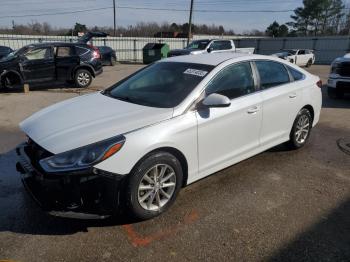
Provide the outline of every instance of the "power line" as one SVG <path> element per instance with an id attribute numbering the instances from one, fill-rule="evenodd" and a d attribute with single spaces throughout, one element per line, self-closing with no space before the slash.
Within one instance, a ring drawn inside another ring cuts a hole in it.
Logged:
<path id="1" fill-rule="evenodd" d="M 57 15 L 69 14 L 89 12 L 95 11 L 106 10 L 113 8 L 112 6 L 108 7 L 96 8 L 71 11 L 66 11 L 51 13 L 32 14 L 24 15 L 12 15 L 0 16 L 0 19 L 9 18 L 35 17 Z M 201 9 L 197 9 L 192 12 L 201 13 L 283 13 L 292 12 L 296 9 L 274 10 L 217 10 Z M 161 11 L 182 12 L 188 12 L 191 10 L 187 9 L 167 8 L 156 8 L 142 7 L 120 6 L 115 7 L 120 9 L 141 10 Z M 343 8 L 343 10 L 350 10 L 350 8 Z"/>

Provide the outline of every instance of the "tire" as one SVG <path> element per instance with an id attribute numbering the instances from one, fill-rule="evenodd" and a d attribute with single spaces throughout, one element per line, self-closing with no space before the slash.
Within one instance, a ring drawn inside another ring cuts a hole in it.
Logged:
<path id="1" fill-rule="evenodd" d="M 341 91 L 341 90 L 334 88 L 328 86 L 327 89 L 328 97 L 332 99 L 340 99 L 344 97 L 344 92 Z"/>
<path id="2" fill-rule="evenodd" d="M 309 138 L 311 132 L 313 119 L 309 110 L 305 108 L 303 108 L 298 114 L 293 124 L 292 131 L 291 129 L 290 135 L 290 139 L 288 142 L 288 146 L 292 149 L 298 149 L 303 147 L 307 142 Z"/>
<path id="3" fill-rule="evenodd" d="M 116 58 L 112 57 L 111 56 L 110 66 L 115 66 L 116 64 Z"/>
<path id="4" fill-rule="evenodd" d="M 307 63 L 306 66 L 307 68 L 311 67 L 312 63 L 312 62 L 311 58 Z"/>
<path id="5" fill-rule="evenodd" d="M 135 218 L 143 220 L 155 217 L 166 211 L 174 202 L 182 186 L 183 174 L 181 165 L 178 159 L 170 153 L 164 152 L 157 152 L 147 156 L 143 159 L 135 166 L 130 174 L 127 182 L 125 195 L 126 207 L 130 214 Z M 155 180 L 154 175 L 156 174 L 163 177 L 164 181 L 160 180 Z M 162 176 L 162 169 L 164 171 Z M 140 190 L 141 187 L 144 188 Z"/>
<path id="6" fill-rule="evenodd" d="M 86 88 L 91 84 L 92 80 L 92 75 L 90 71 L 85 69 L 78 69 L 75 74 L 74 80 L 76 87 L 81 88 Z"/>
<path id="7" fill-rule="evenodd" d="M 21 81 L 17 76 L 13 74 L 9 73 L 5 75 L 1 78 L 1 90 L 4 91 L 10 91 L 16 89 L 20 87 Z"/>

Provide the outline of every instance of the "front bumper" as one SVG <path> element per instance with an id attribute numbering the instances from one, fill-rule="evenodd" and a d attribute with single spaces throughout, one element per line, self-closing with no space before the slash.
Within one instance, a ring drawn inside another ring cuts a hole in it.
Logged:
<path id="1" fill-rule="evenodd" d="M 28 145 L 25 143 L 18 146 L 16 150 L 19 160 L 16 165 L 17 170 L 22 174 L 22 181 L 26 189 L 35 201 L 42 209 L 52 215 L 63 217 L 85 219 L 103 219 L 112 215 L 118 210 L 119 188 L 121 184 L 121 180 L 118 176 L 97 171 L 93 174 L 88 172 L 84 174 L 71 174 L 49 175 L 40 170 L 33 165 L 32 161 L 25 150 Z"/>
<path id="2" fill-rule="evenodd" d="M 341 90 L 345 92 L 345 91 L 350 92 L 350 78 L 346 77 L 332 78 L 331 76 L 328 80 L 327 85 L 332 88 Z"/>

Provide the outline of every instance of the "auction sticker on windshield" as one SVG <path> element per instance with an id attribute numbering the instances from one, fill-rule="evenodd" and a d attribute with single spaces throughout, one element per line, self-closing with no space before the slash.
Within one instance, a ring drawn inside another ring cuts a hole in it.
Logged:
<path id="1" fill-rule="evenodd" d="M 184 70 L 184 74 L 189 74 L 197 76 L 204 77 L 208 72 L 206 71 L 194 69 L 189 69 L 191 68 L 187 69 L 185 72 Z"/>

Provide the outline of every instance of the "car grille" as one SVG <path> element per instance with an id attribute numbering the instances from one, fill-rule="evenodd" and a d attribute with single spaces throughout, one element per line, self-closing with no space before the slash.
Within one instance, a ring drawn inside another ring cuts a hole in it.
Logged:
<path id="1" fill-rule="evenodd" d="M 345 62 L 341 63 L 337 66 L 335 74 L 336 73 L 340 75 L 340 76 L 349 77 L 350 77 L 350 62 Z"/>
<path id="2" fill-rule="evenodd" d="M 42 159 L 52 156 L 53 154 L 50 152 L 41 147 L 31 139 L 29 138 L 25 147 L 24 150 L 26 154 L 29 158 L 31 161 L 31 163 L 36 169 L 41 170 L 41 168 L 39 164 L 39 161 Z"/>
<path id="3" fill-rule="evenodd" d="M 337 88 L 350 88 L 350 82 L 348 82 L 338 81 L 337 84 Z"/>

